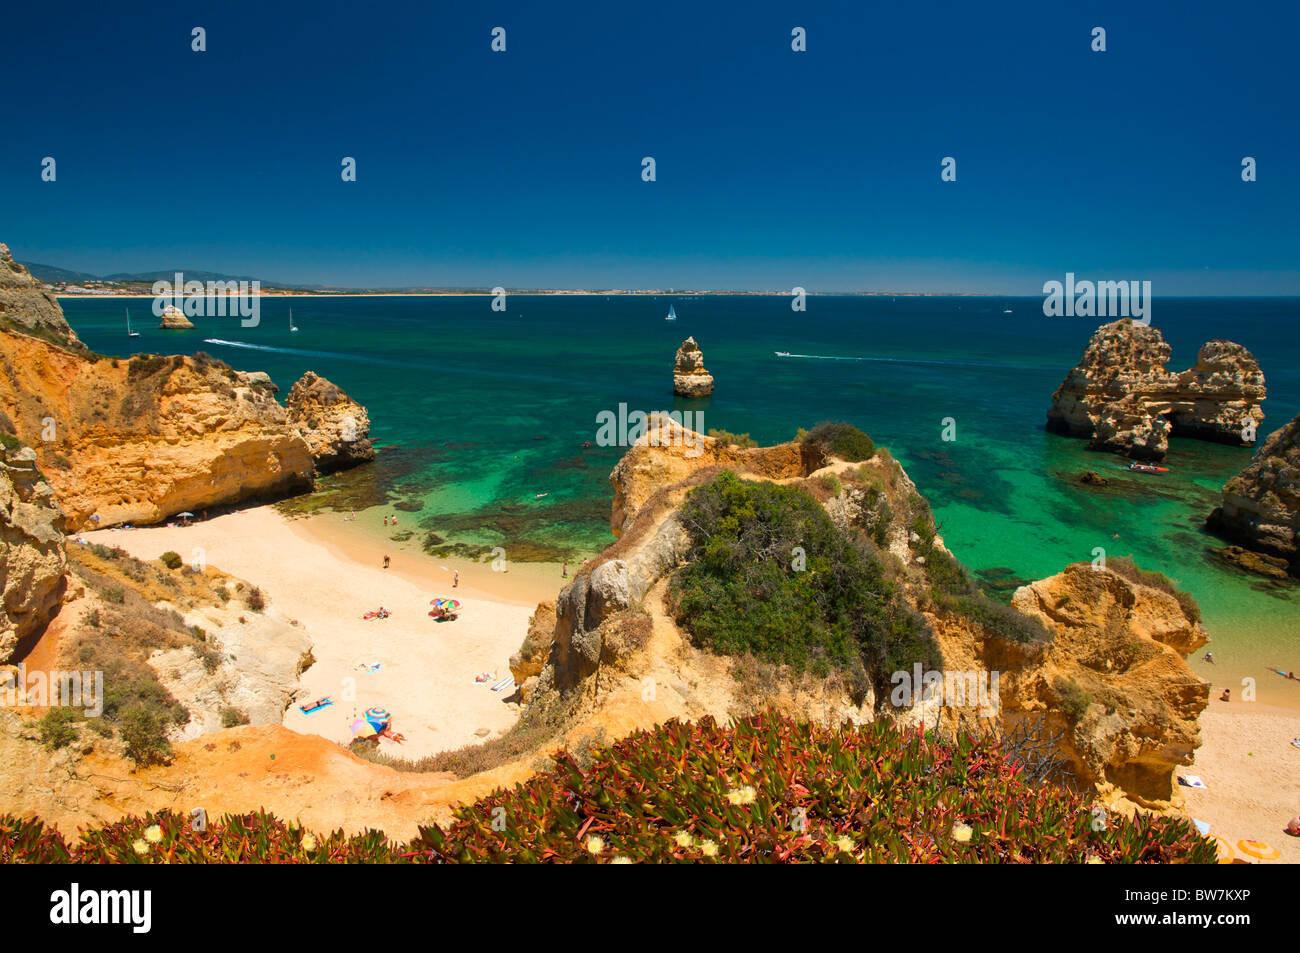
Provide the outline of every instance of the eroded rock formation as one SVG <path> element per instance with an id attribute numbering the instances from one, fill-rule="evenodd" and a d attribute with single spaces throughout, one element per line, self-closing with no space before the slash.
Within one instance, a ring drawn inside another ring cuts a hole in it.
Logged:
<path id="1" fill-rule="evenodd" d="M 212 358 L 140 355 L 126 361 L 72 352 L 25 335 L 0 330 L 0 426 L 34 448 L 41 467 L 67 515 L 69 530 L 131 522 L 156 522 L 183 510 L 195 511 L 257 497 L 275 497 L 312 487 L 313 462 L 307 443 L 289 425 L 271 390 Z"/>
<path id="2" fill-rule="evenodd" d="M 679 348 L 676 354 L 674 369 L 674 395 L 693 398 L 709 396 L 712 392 L 714 381 L 712 375 L 704 368 L 702 352 L 692 336 L 687 338 Z"/>
<path id="3" fill-rule="evenodd" d="M 1264 566 L 1278 567 L 1277 560 L 1285 560 L 1291 574 L 1300 575 L 1300 416 L 1270 435 L 1256 452 L 1251 463 L 1224 486 L 1221 504 L 1208 516 L 1207 525 L 1212 531 L 1248 549 L 1275 558 L 1261 561 Z M 1262 569 L 1248 565 L 1254 572 Z"/>
<path id="4" fill-rule="evenodd" d="M 879 548 L 910 604 L 931 626 L 947 671 L 968 679 L 1000 679 L 993 719 L 1005 729 L 1028 720 L 1057 735 L 1058 755 L 1078 779 L 1104 796 L 1122 796 L 1155 809 L 1176 803 L 1173 769 L 1188 762 L 1199 741 L 1197 718 L 1208 702 L 1208 686 L 1192 672 L 1184 657 L 1207 641 L 1206 632 L 1180 598 L 1137 575 L 1079 565 L 1017 590 L 1011 619 L 1040 622 L 1035 638 L 986 610 L 972 611 L 937 590 L 928 562 L 948 558 L 940 538 L 922 539 L 913 527 L 928 508 L 901 466 L 884 450 L 858 465 L 830 459 L 800 442 L 746 450 L 697 436 L 698 454 L 665 420 L 658 441 L 645 434 L 614 469 L 615 505 L 612 525 L 621 538 L 582 567 L 553 608 L 541 606 L 522 650 L 511 662 L 526 703 L 552 713 L 558 704 L 591 704 L 628 720 L 638 708 L 637 695 L 650 683 L 657 695 L 646 717 L 738 714 L 756 703 L 753 683 L 738 687 L 735 664 L 694 647 L 663 601 L 670 576 L 690 558 L 690 541 L 678 515 L 688 491 L 729 469 L 746 479 L 797 485 L 820 502 L 834 524 L 847 532 L 862 531 Z M 859 722 L 875 717 L 876 697 L 856 698 L 841 680 L 802 685 L 763 675 L 763 702 L 795 716 Z M 893 714 L 929 725 L 989 725 L 990 712 L 972 696 L 968 706 L 939 694 Z"/>
<path id="5" fill-rule="evenodd" d="M 63 530 L 64 518 L 51 488 L 37 469 L 35 452 L 9 439 L 0 444 L 0 582 L 3 604 L 0 608 L 0 664 L 24 653 L 57 612 L 66 588 L 66 559 Z"/>
<path id="6" fill-rule="evenodd" d="M 1089 439 L 1090 449 L 1119 452 L 1137 459 L 1162 459 L 1167 452 L 1169 436 L 1185 436 L 1237 445 L 1252 446 L 1264 415 L 1260 404 L 1265 399 L 1265 382 L 1257 361 L 1246 348 L 1228 341 L 1212 340 L 1201 347 L 1196 365 L 1178 374 L 1166 370 L 1171 350 L 1158 329 L 1123 319 L 1102 326 L 1095 332 L 1081 360 L 1055 392 L 1047 422 L 1048 430 Z"/>
<path id="7" fill-rule="evenodd" d="M 176 305 L 167 305 L 163 311 L 160 321 L 159 328 L 164 329 L 180 330 L 193 329 L 195 326 Z"/>
<path id="8" fill-rule="evenodd" d="M 0 242 L 0 327 L 7 326 L 27 334 L 31 334 L 65 347 L 84 351 L 84 346 L 67 323 L 56 298 L 31 276 L 26 267 L 14 260 L 7 246 Z"/>
<path id="9" fill-rule="evenodd" d="M 286 403 L 289 425 L 296 429 L 308 444 L 318 472 L 322 473 L 349 468 L 374 459 L 375 453 L 369 437 L 370 422 L 366 409 L 329 381 L 310 371 L 291 387 Z"/>

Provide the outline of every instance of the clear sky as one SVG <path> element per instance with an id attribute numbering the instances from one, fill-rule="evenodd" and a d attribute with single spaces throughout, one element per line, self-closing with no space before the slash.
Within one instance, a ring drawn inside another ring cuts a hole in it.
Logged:
<path id="1" fill-rule="evenodd" d="M 172 4 L 15 2 L 0 16 L 5 102 L 0 150 L 0 237 L 21 259 L 96 273 L 185 268 L 247 274 L 273 281 L 362 286 L 437 285 L 963 291 L 1038 294 L 1048 278 L 1148 279 L 1159 294 L 1300 294 L 1300 56 L 1300 4 L 1285 2 L 942 2 L 651 2 L 539 3 L 178 2 Z M 1258 182 L 1241 181 L 1242 157 L 1257 158 Z M 341 181 L 342 157 L 356 157 L 357 182 Z M 940 181 L 942 157 L 956 158 L 957 181 Z M 791 51 L 791 29 L 807 29 L 807 52 Z M 656 158 L 657 182 L 641 181 L 642 157 Z M 207 52 L 191 51 L 193 26 L 206 28 Z M 1106 28 L 1106 53 L 1091 51 L 1093 27 Z M 41 182 L 43 157 L 56 158 L 56 182 Z M 506 28 L 506 52 L 490 50 L 494 26 Z"/>

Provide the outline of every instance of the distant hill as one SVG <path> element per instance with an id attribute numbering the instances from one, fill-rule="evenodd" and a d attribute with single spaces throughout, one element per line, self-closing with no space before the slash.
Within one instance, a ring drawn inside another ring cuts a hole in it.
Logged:
<path id="1" fill-rule="evenodd" d="M 33 277 L 40 281 L 55 283 L 72 283 L 101 280 L 97 275 L 64 269 L 37 263 L 23 262 Z"/>

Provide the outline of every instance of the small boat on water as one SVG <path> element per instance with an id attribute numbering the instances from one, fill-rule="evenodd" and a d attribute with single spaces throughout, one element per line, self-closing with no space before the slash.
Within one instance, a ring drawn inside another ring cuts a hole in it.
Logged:
<path id="1" fill-rule="evenodd" d="M 139 332 L 132 331 L 129 313 L 129 308 L 126 308 L 126 318 L 128 337 L 135 337 L 139 336 Z"/>
<path id="2" fill-rule="evenodd" d="M 789 352 L 776 351 L 775 353 L 777 357 L 787 357 L 791 356 Z"/>
<path id="3" fill-rule="evenodd" d="M 669 311 L 665 319 L 667 321 L 674 321 L 678 318 L 675 313 L 675 309 L 671 304 Z"/>
<path id="4" fill-rule="evenodd" d="M 1147 473 L 1168 473 L 1170 468 L 1134 462 L 1129 465 L 1128 469 L 1131 471 Z"/>
<path id="5" fill-rule="evenodd" d="M 290 332 L 296 332 L 299 330 L 297 326 L 294 325 L 293 320 L 292 314 L 292 310 L 290 307 L 289 314 L 289 328 Z"/>

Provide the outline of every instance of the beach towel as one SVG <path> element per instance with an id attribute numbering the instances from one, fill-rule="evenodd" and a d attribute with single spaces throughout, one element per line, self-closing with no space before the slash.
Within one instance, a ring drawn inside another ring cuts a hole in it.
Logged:
<path id="1" fill-rule="evenodd" d="M 499 692 L 508 686 L 513 687 L 514 683 L 513 676 L 505 678 L 492 687 L 492 692 Z"/>
<path id="2" fill-rule="evenodd" d="M 1197 776 L 1194 775 L 1178 776 L 1179 784 L 1193 788 L 1208 789 L 1207 785 Z"/>
<path id="3" fill-rule="evenodd" d="M 1210 831 L 1210 823 L 1197 819 L 1193 819 L 1193 822 L 1199 832 L 1203 836 L 1208 836 Z"/>
<path id="4" fill-rule="evenodd" d="M 311 714 L 325 707 L 333 705 L 332 699 L 324 698 L 313 702 L 310 706 L 306 705 L 300 705 L 299 708 L 305 714 Z"/>
<path id="5" fill-rule="evenodd" d="M 378 662 L 363 662 L 358 664 L 357 668 L 362 671 L 368 673 L 376 672 L 382 668 L 382 664 Z"/>

